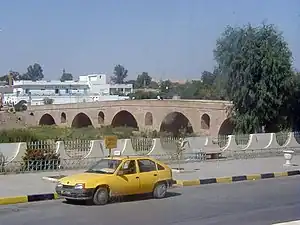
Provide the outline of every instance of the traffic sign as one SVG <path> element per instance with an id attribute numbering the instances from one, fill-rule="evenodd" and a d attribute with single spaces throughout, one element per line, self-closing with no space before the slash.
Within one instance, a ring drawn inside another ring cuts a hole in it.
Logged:
<path id="1" fill-rule="evenodd" d="M 117 148 L 117 136 L 105 136 L 105 146 L 108 150 L 109 149 Z"/>

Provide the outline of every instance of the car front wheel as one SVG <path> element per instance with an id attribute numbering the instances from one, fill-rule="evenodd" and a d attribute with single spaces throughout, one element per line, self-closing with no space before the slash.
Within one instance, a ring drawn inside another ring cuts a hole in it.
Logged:
<path id="1" fill-rule="evenodd" d="M 109 193 L 107 188 L 106 188 L 101 187 L 97 189 L 94 194 L 93 199 L 93 203 L 96 205 L 104 205 L 108 203 L 109 199 Z"/>
<path id="2" fill-rule="evenodd" d="M 167 184 L 164 182 L 160 182 L 162 183 L 158 183 L 155 187 L 153 191 L 153 197 L 157 199 L 160 199 L 165 197 L 167 193 Z"/>

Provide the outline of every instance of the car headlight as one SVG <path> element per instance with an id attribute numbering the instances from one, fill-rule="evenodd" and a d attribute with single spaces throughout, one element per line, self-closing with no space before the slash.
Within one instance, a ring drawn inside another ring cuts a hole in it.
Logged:
<path id="1" fill-rule="evenodd" d="M 62 188 L 64 186 L 59 182 L 58 181 L 57 186 L 58 188 Z"/>
<path id="2" fill-rule="evenodd" d="M 84 189 L 85 188 L 85 184 L 81 183 L 77 184 L 76 184 L 74 188 L 75 189 Z"/>

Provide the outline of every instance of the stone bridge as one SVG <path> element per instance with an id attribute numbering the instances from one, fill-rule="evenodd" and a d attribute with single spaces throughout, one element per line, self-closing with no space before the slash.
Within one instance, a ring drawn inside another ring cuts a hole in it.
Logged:
<path id="1" fill-rule="evenodd" d="M 225 134 L 227 135 L 232 133 L 233 127 L 229 119 L 231 108 L 230 102 L 224 101 L 192 100 L 125 100 L 121 101 L 111 101 L 87 103 L 56 105 L 30 106 L 27 111 L 26 120 L 28 124 L 33 126 L 42 125 L 54 125 L 78 128 L 91 126 L 98 127 L 109 125 L 116 127 L 125 126 L 134 127 L 140 130 L 146 130 L 169 131 L 181 128 L 185 128 L 193 132 L 198 134 L 215 136 L 219 134 Z"/>

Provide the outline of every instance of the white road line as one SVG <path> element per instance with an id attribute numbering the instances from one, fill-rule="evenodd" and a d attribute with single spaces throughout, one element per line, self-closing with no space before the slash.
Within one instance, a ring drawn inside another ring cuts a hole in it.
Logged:
<path id="1" fill-rule="evenodd" d="M 296 220 L 298 221 L 293 221 L 278 223 L 272 225 L 300 225 L 300 220 Z"/>
<path id="2" fill-rule="evenodd" d="M 49 177 L 42 177 L 43 180 L 46 180 L 54 183 L 58 182 L 58 179 L 53 178 Z"/>

